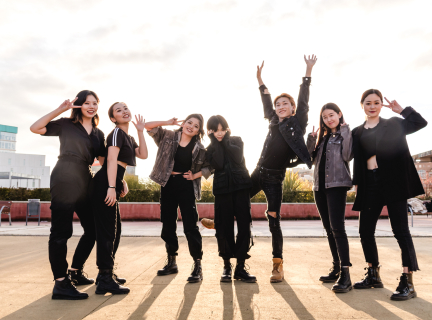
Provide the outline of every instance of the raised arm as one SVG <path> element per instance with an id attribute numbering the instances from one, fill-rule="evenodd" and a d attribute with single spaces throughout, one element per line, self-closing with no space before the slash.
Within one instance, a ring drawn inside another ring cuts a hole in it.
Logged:
<path id="1" fill-rule="evenodd" d="M 344 123 L 343 123 L 340 128 L 342 139 L 343 137 L 342 148 L 342 156 L 343 160 L 347 162 L 351 161 L 353 157 L 352 146 L 352 136 L 351 131 L 348 124 Z"/>
<path id="2" fill-rule="evenodd" d="M 222 142 L 219 142 L 214 135 L 212 130 L 208 131 L 208 135 L 211 141 L 211 143 L 207 150 L 206 155 L 206 159 L 212 168 L 218 170 L 222 170 L 224 167 L 224 153 L 223 149 Z"/>
<path id="3" fill-rule="evenodd" d="M 166 129 L 161 128 L 161 126 L 171 125 L 175 125 L 180 126 L 183 121 L 178 121 L 176 117 L 166 121 L 158 121 L 146 122 L 144 126 L 148 133 L 154 140 L 157 146 L 159 146 L 160 141 L 162 140 L 166 133 L 167 133 Z M 167 132 L 172 132 L 171 130 Z"/>
<path id="4" fill-rule="evenodd" d="M 390 104 L 384 106 L 390 108 L 394 112 L 403 116 L 402 124 L 404 131 L 406 135 L 411 134 L 427 126 L 428 122 L 417 112 L 411 107 L 402 108 L 395 100 L 389 101 L 386 97 L 385 100 Z"/>
<path id="5" fill-rule="evenodd" d="M 296 114 L 297 119 L 298 118 L 299 122 L 304 134 L 305 132 L 308 120 L 308 115 L 309 107 L 308 103 L 309 99 L 309 85 L 310 87 L 312 69 L 315 64 L 317 60 L 316 55 L 308 56 L 309 57 L 303 56 L 306 63 L 306 74 L 301 85 L 297 103 Z"/>
<path id="6" fill-rule="evenodd" d="M 257 79 L 259 84 L 259 88 L 263 105 L 264 111 L 264 118 L 270 120 L 275 116 L 275 111 L 274 111 L 270 93 L 269 92 L 267 88 L 264 84 L 262 78 L 262 71 L 264 64 L 264 60 L 261 66 L 257 66 Z"/>
<path id="7" fill-rule="evenodd" d="M 243 142 L 240 137 L 236 137 L 235 140 L 235 144 L 232 137 L 231 139 L 230 136 L 230 131 L 228 131 L 224 137 L 222 141 L 222 144 L 225 150 L 229 156 L 236 164 L 240 164 L 242 162 L 243 158 Z"/>
<path id="8" fill-rule="evenodd" d="M 145 127 L 145 121 L 142 116 L 138 114 L 138 117 L 137 115 L 135 116 L 136 122 L 136 124 L 133 120 L 132 122 L 135 126 L 137 130 L 139 139 L 139 144 L 138 148 L 135 149 L 135 156 L 141 159 L 147 159 L 148 155 L 148 152 L 146 142 L 143 133 L 143 131 Z"/>
<path id="9" fill-rule="evenodd" d="M 42 135 L 46 133 L 46 127 L 50 121 L 51 121 L 58 116 L 68 110 L 72 108 L 81 108 L 81 106 L 74 106 L 73 103 L 77 100 L 77 96 L 74 100 L 70 101 L 69 99 L 64 101 L 60 106 L 53 111 L 44 116 L 38 120 L 30 127 L 30 131 L 36 134 L 38 134 Z"/>
<path id="10" fill-rule="evenodd" d="M 307 143 L 307 148 L 312 160 L 313 164 L 315 164 L 315 159 L 313 155 L 316 146 L 317 136 L 319 131 L 319 127 L 316 132 L 314 126 L 312 132 L 308 134 Z"/>

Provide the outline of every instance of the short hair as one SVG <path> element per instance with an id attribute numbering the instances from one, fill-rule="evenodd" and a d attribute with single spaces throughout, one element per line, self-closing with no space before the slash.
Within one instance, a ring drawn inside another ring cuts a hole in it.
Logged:
<path id="1" fill-rule="evenodd" d="M 88 90 L 82 90 L 76 95 L 77 99 L 74 103 L 75 106 L 82 106 L 85 102 L 88 96 L 91 95 L 96 99 L 97 103 L 101 102 L 100 101 L 96 93 L 92 91 Z M 71 114 L 70 118 L 71 118 L 73 123 L 78 123 L 76 122 L 82 121 L 82 112 L 80 108 L 74 108 L 71 110 Z M 99 123 L 99 117 L 97 113 L 96 113 L 92 119 L 92 123 L 94 127 L 97 127 Z"/>
<path id="2" fill-rule="evenodd" d="M 274 106 L 276 107 L 277 100 L 283 97 L 288 98 L 290 102 L 293 107 L 293 113 L 292 113 L 294 116 L 296 109 L 296 104 L 294 98 L 290 95 L 286 93 L 282 93 L 274 99 Z"/>
<path id="3" fill-rule="evenodd" d="M 207 122 L 207 130 L 212 130 L 217 133 L 219 124 L 221 125 L 223 130 L 225 130 L 229 128 L 228 124 L 226 120 L 223 116 L 219 115 L 214 115 L 209 118 Z"/>

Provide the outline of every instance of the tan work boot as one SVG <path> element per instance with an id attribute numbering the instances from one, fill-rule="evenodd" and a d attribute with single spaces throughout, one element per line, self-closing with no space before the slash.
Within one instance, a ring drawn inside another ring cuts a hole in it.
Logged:
<path id="1" fill-rule="evenodd" d="M 273 266 L 272 275 L 270 278 L 270 282 L 273 283 L 282 282 L 282 281 L 284 278 L 283 263 L 283 259 L 279 258 L 273 258 Z"/>
<path id="2" fill-rule="evenodd" d="M 205 228 L 210 229 L 215 229 L 214 222 L 214 220 L 205 218 L 204 217 L 201 221 L 201 223 Z"/>

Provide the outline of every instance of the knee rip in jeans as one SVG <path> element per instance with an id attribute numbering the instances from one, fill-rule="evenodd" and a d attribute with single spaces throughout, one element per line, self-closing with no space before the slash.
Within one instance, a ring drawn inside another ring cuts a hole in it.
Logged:
<path id="1" fill-rule="evenodd" d="M 266 213 L 274 218 L 277 218 L 277 213 L 273 211 L 267 211 Z"/>

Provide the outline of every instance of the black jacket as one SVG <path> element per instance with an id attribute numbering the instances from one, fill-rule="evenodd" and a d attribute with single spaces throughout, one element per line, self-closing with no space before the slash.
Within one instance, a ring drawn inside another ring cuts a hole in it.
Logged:
<path id="1" fill-rule="evenodd" d="M 411 107 L 407 107 L 400 113 L 405 119 L 394 117 L 387 119 L 380 118 L 380 126 L 377 131 L 376 148 L 376 157 L 379 170 L 383 185 L 383 199 L 385 204 L 411 198 L 424 193 L 424 190 L 416 169 L 407 144 L 406 135 L 413 133 L 423 128 L 427 125 L 427 121 Z M 354 166 L 353 175 L 353 185 L 358 185 L 357 194 L 353 208 L 354 211 L 360 211 L 365 209 L 365 203 L 367 160 L 360 145 L 360 138 L 364 129 L 364 124 L 357 127 L 352 131 L 353 139 Z"/>
<path id="2" fill-rule="evenodd" d="M 221 142 L 219 142 L 212 133 L 210 136 L 211 142 L 206 151 L 206 159 L 214 173 L 213 190 L 213 195 L 227 193 L 242 189 L 249 189 L 252 185 L 250 176 L 245 164 L 245 160 L 243 154 L 243 142 L 240 137 L 232 136 L 231 137 L 228 131 Z"/>
<path id="3" fill-rule="evenodd" d="M 287 159 L 284 167 L 294 167 L 304 162 L 310 169 L 312 165 L 311 159 L 304 140 L 308 119 L 308 115 L 309 107 L 308 103 L 309 99 L 309 88 L 311 80 L 311 77 L 304 77 L 300 88 L 295 115 L 285 119 L 279 123 L 279 119 L 274 109 L 270 94 L 264 94 L 265 89 L 267 89 L 265 85 L 259 86 L 264 109 L 264 118 L 270 120 L 269 132 L 265 141 L 264 146 L 258 165 L 260 168 L 265 157 L 269 142 L 271 138 L 271 126 L 278 125 L 281 133 L 287 143 L 295 153 L 297 156 L 293 159 Z"/>

